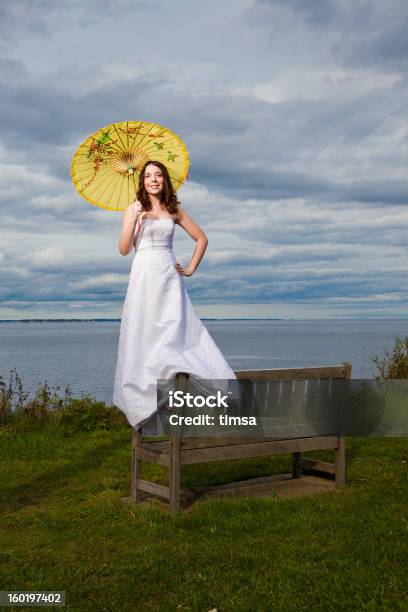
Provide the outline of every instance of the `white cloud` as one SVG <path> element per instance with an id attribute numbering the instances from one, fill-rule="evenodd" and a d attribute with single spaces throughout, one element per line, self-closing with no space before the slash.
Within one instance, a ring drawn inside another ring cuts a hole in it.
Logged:
<path id="1" fill-rule="evenodd" d="M 246 90 L 238 89 L 238 93 L 245 92 L 252 93 L 260 99 L 275 104 L 294 99 L 301 100 L 329 100 L 346 101 L 363 96 L 373 90 L 390 88 L 403 78 L 403 74 L 398 72 L 390 73 L 385 71 L 381 72 L 374 69 L 349 69 L 335 67 L 322 70 L 315 67 L 305 67 L 301 65 L 291 67 L 287 67 L 270 81 L 259 84 Z"/>
<path id="2" fill-rule="evenodd" d="M 103 274 L 100 275 L 69 283 L 69 287 L 73 289 L 88 290 L 93 290 L 97 289 L 113 287 L 122 288 L 124 283 L 128 280 L 128 276 L 121 274 Z"/>
<path id="3" fill-rule="evenodd" d="M 15 164 L 8 164 L 0 163 L 0 197 L 13 197 L 23 186 L 28 193 L 31 188 L 33 192 L 37 189 L 52 189 L 61 183 L 54 177 L 50 176 L 47 172 L 29 168 L 25 165 Z"/>
<path id="4" fill-rule="evenodd" d="M 72 257 L 72 254 L 59 248 L 47 247 L 31 254 L 30 259 L 31 264 L 34 268 L 39 267 L 42 269 L 46 269 L 49 267 L 53 267 L 63 265 L 66 263 L 68 257 Z"/>

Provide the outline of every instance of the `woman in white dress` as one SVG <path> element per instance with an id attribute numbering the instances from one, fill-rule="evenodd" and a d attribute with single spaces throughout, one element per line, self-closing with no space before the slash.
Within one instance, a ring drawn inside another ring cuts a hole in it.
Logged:
<path id="1" fill-rule="evenodd" d="M 143 433 L 158 434 L 163 432 L 157 413 L 157 379 L 174 379 L 177 372 L 188 372 L 193 380 L 206 379 L 237 379 L 204 325 L 195 312 L 184 284 L 184 276 L 191 276 L 197 268 L 207 248 L 208 240 L 204 232 L 183 209 L 173 189 L 166 166 L 157 160 L 145 163 L 140 174 L 137 198 L 124 213 L 118 251 L 125 256 L 135 249 L 122 316 L 113 397 L 113 403 L 124 412 L 130 424 L 138 429 L 143 425 Z M 176 224 L 180 225 L 197 244 L 188 267 L 184 267 L 177 261 L 173 249 L 173 237 Z"/>

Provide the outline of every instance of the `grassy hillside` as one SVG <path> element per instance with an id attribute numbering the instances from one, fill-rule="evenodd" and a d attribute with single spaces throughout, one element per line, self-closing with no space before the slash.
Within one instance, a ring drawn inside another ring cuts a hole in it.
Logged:
<path id="1" fill-rule="evenodd" d="M 241 610 L 406 610 L 408 598 L 406 568 L 408 563 L 407 478 L 408 446 L 405 439 L 347 439 L 347 484 L 345 490 L 290 500 L 246 499 L 202 500 L 190 511 L 174 518 L 154 505 L 136 506 L 123 504 L 120 499 L 130 494 L 131 430 L 117 410 L 103 412 L 91 402 L 76 401 L 54 418 L 42 421 L 33 415 L 7 420 L 0 429 L 0 491 L 1 501 L 0 546 L 0 584 L 2 590 L 65 590 L 68 610 L 202 610 L 234 611 Z M 290 457 L 281 457 L 185 467 L 181 485 L 192 486 L 223 483 L 233 479 L 290 471 Z M 165 469 L 147 465 L 145 474 L 158 482 L 166 482 Z M 330 451 L 312 454 L 331 460 Z"/>

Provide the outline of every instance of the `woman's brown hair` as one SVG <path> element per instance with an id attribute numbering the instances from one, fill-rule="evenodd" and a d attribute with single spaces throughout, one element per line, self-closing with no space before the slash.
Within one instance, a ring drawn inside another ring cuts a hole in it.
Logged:
<path id="1" fill-rule="evenodd" d="M 180 203 L 176 193 L 173 188 L 167 168 L 162 162 L 152 160 L 145 163 L 139 175 L 139 187 L 135 198 L 142 204 L 142 209 L 147 211 L 152 209 L 152 207 L 149 196 L 145 189 L 144 184 L 145 172 L 148 165 L 153 165 L 159 168 L 162 172 L 164 180 L 163 183 L 163 191 L 161 195 L 161 203 L 165 205 L 169 213 L 173 214 L 177 213 L 177 208 Z"/>

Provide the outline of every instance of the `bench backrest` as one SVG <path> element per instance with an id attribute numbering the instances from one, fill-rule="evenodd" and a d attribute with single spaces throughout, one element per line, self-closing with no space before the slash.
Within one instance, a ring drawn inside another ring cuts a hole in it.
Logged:
<path id="1" fill-rule="evenodd" d="M 296 412 L 306 406 L 310 414 L 315 409 L 318 414 L 320 407 L 330 405 L 331 396 L 336 392 L 336 388 L 330 381 L 350 379 L 352 367 L 351 363 L 345 362 L 339 365 L 304 368 L 290 368 L 255 370 L 243 370 L 235 371 L 236 379 L 241 380 L 242 402 L 245 406 L 245 414 L 249 416 L 267 417 L 271 414 L 270 408 L 273 404 L 273 415 L 278 418 L 289 413 L 296 418 Z M 209 438 L 199 437 L 195 438 L 180 436 L 180 447 L 184 449 L 267 441 L 271 438 L 227 437 Z M 180 372 L 177 377 L 183 376 Z M 291 434 L 290 438 L 297 437 Z"/>

